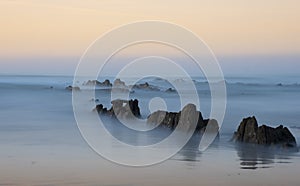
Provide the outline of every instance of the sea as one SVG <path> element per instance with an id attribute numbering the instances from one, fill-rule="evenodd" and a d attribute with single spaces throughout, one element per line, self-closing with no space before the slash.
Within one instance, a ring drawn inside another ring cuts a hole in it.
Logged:
<path id="1" fill-rule="evenodd" d="M 295 151 L 276 150 L 247 144 L 243 145 L 238 145 L 230 141 L 234 132 L 244 117 L 255 116 L 260 125 L 264 124 L 275 127 L 281 125 L 288 127 L 300 145 L 300 76 L 296 75 L 267 76 L 233 76 L 225 77 L 226 91 L 226 108 L 224 119 L 221 124 L 219 139 L 212 144 L 204 151 L 194 148 L 183 149 L 166 160 L 152 165 L 136 167 L 119 164 L 109 160 L 98 153 L 89 145 L 79 129 L 74 115 L 72 103 L 72 91 L 66 89 L 66 87 L 73 84 L 73 76 L 0 75 L 0 185 L 89 185 L 112 186 L 144 186 L 162 185 L 166 186 L 221 185 L 299 185 L 300 153 Z M 173 85 L 161 78 L 148 77 L 137 82 L 140 83 L 147 82 L 156 89 L 150 90 L 139 89 L 129 92 L 130 98 L 139 100 L 142 118 L 146 118 L 152 111 L 149 105 L 152 98 L 159 98 L 164 99 L 167 111 L 178 112 L 182 107 L 180 103 L 180 96 L 175 92 L 165 91 Z M 192 77 L 195 86 L 200 100 L 200 110 L 204 118 L 209 118 L 211 109 L 211 94 L 207 80 L 202 77 Z M 96 87 L 95 98 L 86 98 L 87 102 L 101 103 L 106 107 L 111 107 L 110 89 L 106 87 Z M 109 131 L 115 131 L 114 135 L 120 140 L 137 145 L 141 142 L 131 133 L 126 132 L 112 124 L 108 126 Z M 160 133 L 156 133 L 147 141 L 154 142 L 159 138 Z M 174 81 L 185 83 L 185 79 L 174 77 Z M 106 77 L 98 80 L 103 82 L 106 78 L 113 82 L 114 77 Z M 119 157 L 127 156 L 121 153 L 114 155 Z M 89 88 L 88 86 L 81 86 L 82 91 Z M 113 144 L 111 148 L 124 148 Z"/>

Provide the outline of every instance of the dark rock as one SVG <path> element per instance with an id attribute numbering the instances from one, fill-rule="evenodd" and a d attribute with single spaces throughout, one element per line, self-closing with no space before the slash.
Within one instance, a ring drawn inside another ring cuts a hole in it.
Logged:
<path id="1" fill-rule="evenodd" d="M 203 133 L 207 130 L 207 132 L 216 132 L 216 128 L 218 133 L 219 128 L 218 124 L 216 120 L 203 119 L 201 112 L 200 112 L 196 110 L 196 106 L 192 104 L 188 104 L 179 112 L 175 112 L 157 111 L 149 115 L 147 119 L 147 123 L 150 124 L 158 124 L 163 127 L 168 127 L 166 128 L 174 129 L 178 126 L 179 122 L 185 122 L 180 124 L 180 126 L 185 128 L 186 129 L 192 126 L 192 124 L 196 122 L 197 123 L 195 131 Z M 212 125 L 209 128 L 208 125 Z"/>
<path id="2" fill-rule="evenodd" d="M 203 125 L 204 124 L 203 126 L 199 124 L 199 121 L 198 124 L 198 128 L 199 126 L 198 130 L 202 131 L 200 132 L 202 133 L 206 132 L 210 134 L 217 134 L 219 137 L 219 126 L 217 120 L 213 119 L 207 119 L 202 121 L 204 121 Z"/>
<path id="3" fill-rule="evenodd" d="M 71 86 L 69 86 L 64 89 L 68 90 L 73 91 L 71 90 L 79 91 L 80 89 L 80 87 L 74 86 L 74 87 L 70 85 Z"/>
<path id="4" fill-rule="evenodd" d="M 282 83 L 278 83 L 277 86 L 283 86 L 283 84 Z"/>
<path id="5" fill-rule="evenodd" d="M 112 83 L 107 79 L 101 83 L 103 84 L 101 85 L 108 86 L 112 86 Z"/>
<path id="6" fill-rule="evenodd" d="M 105 107 L 101 104 L 98 105 L 97 104 L 94 110 L 95 111 L 96 111 L 101 114 L 107 114 L 107 108 L 103 108 Z"/>
<path id="7" fill-rule="evenodd" d="M 150 86 L 146 81 L 145 83 L 137 85 L 137 87 L 144 88 L 149 88 Z"/>
<path id="8" fill-rule="evenodd" d="M 90 101 L 95 102 L 99 102 L 99 99 L 95 98 L 97 99 L 93 98 L 91 99 L 90 100 Z"/>
<path id="9" fill-rule="evenodd" d="M 100 114 L 104 114 L 106 115 L 119 117 L 127 119 L 138 117 L 141 117 L 140 110 L 137 99 L 128 101 L 126 100 L 122 100 L 118 99 L 112 101 L 112 106 L 109 110 L 106 108 L 101 104 L 97 105 L 94 111 L 96 111 Z"/>
<path id="10" fill-rule="evenodd" d="M 172 88 L 168 88 L 165 92 L 176 92 L 176 90 Z"/>
<path id="11" fill-rule="evenodd" d="M 242 122 L 240 124 L 237 131 L 234 135 L 235 140 L 238 141 L 249 143 L 257 143 L 257 132 L 258 126 L 257 121 L 255 117 L 250 117 L 248 118 L 244 118 Z"/>
<path id="12" fill-rule="evenodd" d="M 234 133 L 233 137 L 233 141 L 240 142 L 259 144 L 266 145 L 276 145 L 282 147 L 296 147 L 296 141 L 294 137 L 288 129 L 288 128 L 284 127 L 281 125 L 275 128 L 264 125 L 258 127 L 258 124 L 256 119 L 253 115 L 253 117 L 244 118 L 242 122 L 240 124 L 237 131 Z"/>

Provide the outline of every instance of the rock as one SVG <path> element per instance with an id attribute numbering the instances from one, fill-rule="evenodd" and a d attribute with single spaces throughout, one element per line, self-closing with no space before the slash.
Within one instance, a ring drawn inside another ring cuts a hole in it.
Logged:
<path id="1" fill-rule="evenodd" d="M 168 88 L 165 92 L 176 92 L 176 90 L 172 88 Z"/>
<path id="2" fill-rule="evenodd" d="M 100 82 L 96 80 L 88 80 L 88 81 L 83 83 L 83 85 L 89 86 L 93 86 L 99 84 L 100 84 Z"/>
<path id="3" fill-rule="evenodd" d="M 152 90 L 159 91 L 159 88 L 153 86 L 146 82 L 145 83 L 133 85 L 132 88 L 137 89 Z"/>
<path id="4" fill-rule="evenodd" d="M 282 147 L 297 147 L 295 138 L 289 130 L 281 125 L 275 128 L 264 125 L 263 125 L 259 127 L 256 119 L 253 115 L 253 117 L 244 118 L 242 122 L 240 124 L 237 131 L 234 133 L 233 138 L 232 140 L 236 142 L 241 142 L 257 144 L 266 145 L 274 145 Z"/>
<path id="5" fill-rule="evenodd" d="M 176 127 L 178 123 L 180 114 L 175 112 L 157 111 L 148 116 L 147 121 L 148 124 L 159 124 L 164 127 L 166 127 L 172 129 L 176 128 Z"/>
<path id="6" fill-rule="evenodd" d="M 257 143 L 257 132 L 258 126 L 257 121 L 255 117 L 250 117 L 248 118 L 244 118 L 242 122 L 240 124 L 237 131 L 234 135 L 235 136 L 235 140 L 238 141 L 249 143 Z"/>
<path id="7" fill-rule="evenodd" d="M 96 106 L 93 110 L 94 111 L 96 111 L 100 114 L 107 114 L 108 112 L 107 108 L 103 108 L 105 107 L 101 104 L 97 105 Z"/>
<path id="8" fill-rule="evenodd" d="M 70 85 L 71 86 L 69 86 L 64 89 L 68 90 L 73 91 L 71 90 L 79 91 L 80 89 L 80 87 L 74 86 L 74 87 Z"/>
<path id="9" fill-rule="evenodd" d="M 213 119 L 208 119 L 206 120 L 202 120 L 204 121 L 204 125 L 203 127 L 198 129 L 199 130 L 201 130 L 201 133 L 208 132 L 206 133 L 213 134 L 217 134 L 219 137 L 219 126 L 217 120 Z"/>
<path id="10" fill-rule="evenodd" d="M 117 99 L 112 101 L 112 106 L 109 110 L 106 108 L 101 104 L 97 105 L 95 109 L 92 110 L 96 111 L 100 114 L 104 114 L 106 115 L 120 117 L 125 119 L 129 119 L 142 116 L 141 115 L 140 112 L 140 110 L 137 99 L 133 100 L 128 100 L 130 101 Z"/>
<path id="11" fill-rule="evenodd" d="M 137 87 L 142 88 L 149 88 L 150 86 L 146 81 L 145 83 L 137 85 Z"/>
<path id="12" fill-rule="evenodd" d="M 259 144 L 266 144 L 270 145 L 275 144 L 282 144 L 283 146 L 290 147 L 296 146 L 296 141 L 294 137 L 291 133 L 287 127 L 283 127 L 283 125 L 277 126 L 279 127 L 274 128 L 264 125 L 262 125 L 262 126 L 258 128 L 258 132 L 257 139 Z"/>
<path id="13" fill-rule="evenodd" d="M 118 87 L 127 87 L 124 81 L 123 81 L 118 78 L 118 79 L 115 80 L 113 84 L 113 86 Z"/>
<path id="14" fill-rule="evenodd" d="M 85 83 L 83 83 L 83 85 L 90 86 L 96 86 L 94 85 L 102 86 L 111 87 L 112 85 L 112 84 L 108 79 L 104 80 L 106 81 L 100 82 L 97 80 L 89 80 Z"/>
<path id="15" fill-rule="evenodd" d="M 215 132 L 215 129 L 219 130 L 219 128 L 218 124 L 216 120 L 203 119 L 201 112 L 200 112 L 196 110 L 196 106 L 192 104 L 188 104 L 179 112 L 178 112 L 156 111 L 148 116 L 147 121 L 148 124 L 158 124 L 163 127 L 166 127 L 171 129 L 175 129 L 178 125 L 178 124 L 186 130 L 187 129 L 192 126 L 192 124 L 196 122 L 197 123 L 195 131 L 203 133 L 204 132 L 209 128 L 210 129 L 206 131 L 208 132 Z M 208 126 L 208 125 L 213 125 L 209 127 Z M 178 123 L 180 122 L 185 122 L 183 123 Z"/>
<path id="16" fill-rule="evenodd" d="M 102 85 L 106 86 L 110 86 L 111 88 L 112 84 L 107 78 L 106 80 L 102 82 Z"/>
<path id="17" fill-rule="evenodd" d="M 99 102 L 99 99 L 95 98 L 90 99 L 91 102 Z"/>
<path id="18" fill-rule="evenodd" d="M 185 131 L 191 131 L 192 129 L 191 127 L 196 124 L 196 128 L 199 120 L 199 112 L 197 112 L 196 107 L 194 104 L 189 104 L 185 106 L 180 113 L 180 116 L 178 117 L 179 121 L 177 123 L 178 127 L 181 127 L 178 129 L 183 129 Z"/>

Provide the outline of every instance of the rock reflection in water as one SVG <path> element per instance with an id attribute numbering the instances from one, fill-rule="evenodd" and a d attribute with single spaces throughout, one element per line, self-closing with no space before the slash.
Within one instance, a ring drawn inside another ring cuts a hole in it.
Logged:
<path id="1" fill-rule="evenodd" d="M 199 150 L 199 146 L 202 136 L 201 134 L 194 134 L 188 142 L 178 153 L 172 160 L 185 161 L 189 163 L 189 165 L 194 165 L 196 164 L 191 164 L 192 162 L 197 163 L 195 162 L 200 162 L 201 154 L 202 154 Z M 217 148 L 219 140 L 218 136 L 212 144 L 211 144 L 209 148 L 212 147 Z"/>
<path id="2" fill-rule="evenodd" d="M 200 161 L 200 153 L 198 149 L 201 138 L 201 135 L 199 134 L 194 134 L 185 146 L 178 152 L 178 156 L 177 160 L 191 162 L 195 162 Z"/>
<path id="3" fill-rule="evenodd" d="M 249 169 L 253 170 L 261 168 L 270 168 L 274 167 L 277 163 L 290 163 L 291 157 L 291 152 L 283 152 L 279 150 L 276 151 L 276 150 L 265 147 L 252 144 L 236 144 L 237 155 L 239 156 L 240 166 L 241 169 Z"/>

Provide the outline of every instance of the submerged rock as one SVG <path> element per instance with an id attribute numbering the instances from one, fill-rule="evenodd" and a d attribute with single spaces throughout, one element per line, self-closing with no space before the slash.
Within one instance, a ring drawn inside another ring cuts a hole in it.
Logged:
<path id="1" fill-rule="evenodd" d="M 165 92 L 170 92 L 168 93 L 172 92 L 176 92 L 176 90 L 172 88 L 168 88 Z"/>
<path id="2" fill-rule="evenodd" d="M 253 117 L 244 118 L 240 124 L 237 131 L 234 133 L 233 138 L 232 140 L 236 142 L 241 142 L 257 144 L 266 145 L 276 145 L 282 147 L 297 147 L 296 141 L 294 136 L 292 134 L 287 127 L 284 127 L 281 125 L 275 128 L 264 125 L 258 127 L 258 124 L 256 119 L 253 115 Z"/>
<path id="3" fill-rule="evenodd" d="M 90 99 L 90 101 L 95 102 L 99 102 L 99 99 L 95 98 L 91 98 L 93 99 Z"/>
<path id="4" fill-rule="evenodd" d="M 163 127 L 166 127 L 171 129 L 175 129 L 178 125 L 186 130 L 187 129 L 189 129 L 192 125 L 196 123 L 196 130 L 194 131 L 197 131 L 201 133 L 208 132 L 214 133 L 218 133 L 219 129 L 219 128 L 218 124 L 216 120 L 204 119 L 203 118 L 201 112 L 200 112 L 196 110 L 196 106 L 192 104 L 188 104 L 179 112 L 178 112 L 156 111 L 148 116 L 147 121 L 148 124 L 158 124 Z"/>
<path id="5" fill-rule="evenodd" d="M 70 85 L 71 86 L 68 86 L 64 89 L 68 90 L 73 91 L 71 90 L 79 91 L 80 89 L 80 87 L 74 86 L 74 87 Z"/>
<path id="6" fill-rule="evenodd" d="M 141 115 L 140 112 L 140 110 L 137 99 L 131 100 L 126 100 L 116 99 L 118 100 L 114 100 L 110 103 L 112 103 L 112 107 L 109 109 L 105 108 L 102 104 L 97 105 L 94 110 L 95 111 L 96 111 L 100 114 L 102 114 L 112 116 L 120 117 L 125 119 L 129 119 L 142 116 Z"/>

